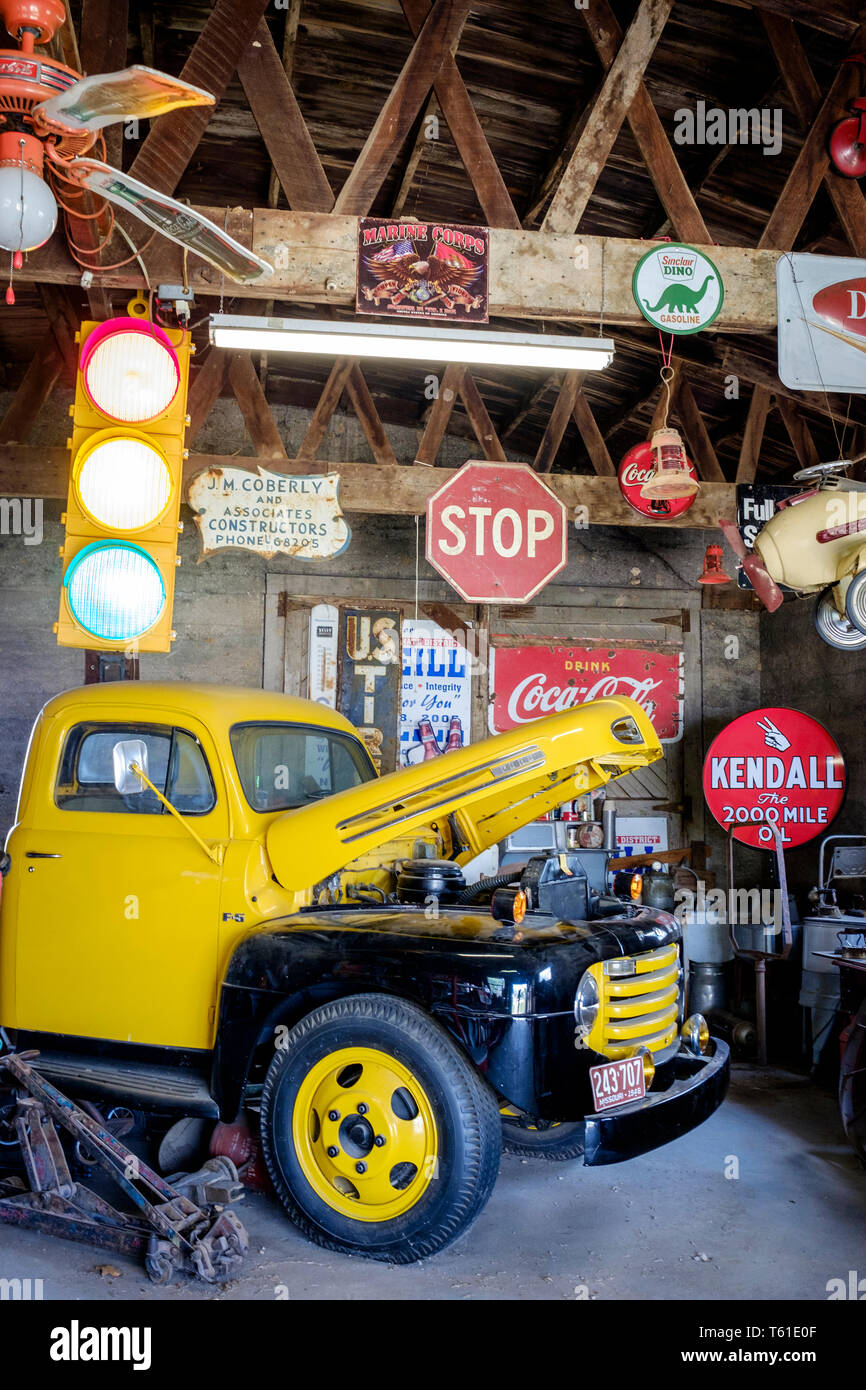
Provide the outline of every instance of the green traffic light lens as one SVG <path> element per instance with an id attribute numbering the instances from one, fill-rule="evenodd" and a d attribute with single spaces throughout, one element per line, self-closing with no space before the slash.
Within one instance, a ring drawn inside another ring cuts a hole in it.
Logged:
<path id="1" fill-rule="evenodd" d="M 64 577 L 69 606 L 74 618 L 86 631 L 99 640 L 124 642 L 140 637 L 156 623 L 163 611 L 166 601 L 166 589 L 160 570 L 148 553 L 139 547 L 123 541 L 106 541 L 89 544 L 75 556 Z"/>

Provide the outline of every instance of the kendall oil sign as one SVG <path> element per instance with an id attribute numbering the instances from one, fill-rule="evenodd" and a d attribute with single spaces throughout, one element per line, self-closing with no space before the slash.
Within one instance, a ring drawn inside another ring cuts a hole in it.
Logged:
<path id="1" fill-rule="evenodd" d="M 794 389 L 866 393 L 866 260 L 804 254 L 783 255 L 777 263 L 778 348 L 778 374 L 783 383 Z"/>
<path id="2" fill-rule="evenodd" d="M 845 763 L 838 745 L 820 723 L 804 713 L 783 707 L 768 707 L 746 713 L 727 726 L 712 742 L 703 768 L 703 788 L 707 804 L 716 821 L 726 829 L 736 824 L 735 839 L 755 847 L 774 848 L 775 838 L 768 822 L 776 823 L 786 848 L 797 846 L 826 831 L 842 805 L 845 788 Z"/>

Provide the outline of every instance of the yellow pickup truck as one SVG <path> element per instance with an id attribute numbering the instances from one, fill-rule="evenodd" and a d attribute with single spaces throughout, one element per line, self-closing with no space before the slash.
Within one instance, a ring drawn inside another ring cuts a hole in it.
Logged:
<path id="1" fill-rule="evenodd" d="M 294 1223 L 323 1246 L 399 1263 L 431 1255 L 464 1231 L 483 1207 L 494 1184 L 503 1142 L 523 1153 L 613 1163 L 669 1141 L 707 1118 L 725 1096 L 730 1059 L 699 1016 L 684 1020 L 678 925 L 672 916 L 592 891 L 576 853 L 556 850 L 476 883 L 466 883 L 462 865 L 562 802 L 663 756 L 648 717 L 631 699 L 602 699 L 380 778 L 359 735 L 342 716 L 320 705 L 261 691 L 201 685 L 120 683 L 69 690 L 43 707 L 32 732 L 4 868 L 0 914 L 0 1035 L 6 1048 L 40 1050 L 38 1069 L 70 1095 L 158 1116 L 254 1117 L 275 1189 Z"/>

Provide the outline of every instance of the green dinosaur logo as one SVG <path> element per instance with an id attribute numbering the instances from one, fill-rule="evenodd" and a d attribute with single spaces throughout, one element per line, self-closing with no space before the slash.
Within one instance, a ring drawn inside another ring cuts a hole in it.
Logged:
<path id="1" fill-rule="evenodd" d="M 675 283 L 668 286 L 664 291 L 655 305 L 651 305 L 645 298 L 642 302 L 651 313 L 665 311 L 673 313 L 688 314 L 695 312 L 706 291 L 708 284 L 717 277 L 709 273 L 704 279 L 699 289 L 692 289 L 681 283 Z"/>
<path id="2" fill-rule="evenodd" d="M 645 319 L 664 332 L 683 334 L 696 332 L 713 322 L 719 313 L 724 299 L 724 286 L 716 265 L 699 249 L 686 245 L 667 243 L 654 247 L 641 257 L 634 269 L 632 287 L 635 303 Z"/>

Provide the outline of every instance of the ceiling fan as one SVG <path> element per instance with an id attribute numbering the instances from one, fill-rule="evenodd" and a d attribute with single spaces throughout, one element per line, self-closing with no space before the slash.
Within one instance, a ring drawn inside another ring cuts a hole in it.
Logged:
<path id="1" fill-rule="evenodd" d="M 148 67 L 136 66 L 117 72 L 86 77 L 35 48 L 49 43 L 67 16 L 63 0 L 0 0 L 0 20 L 19 43 L 19 49 L 0 49 L 0 247 L 11 253 L 13 268 L 21 267 L 23 254 L 46 243 L 56 228 L 59 202 L 71 216 L 77 213 L 64 205 L 63 187 L 86 191 L 129 212 L 158 233 L 183 246 L 234 280 L 248 282 L 272 271 L 272 267 L 198 212 L 88 155 L 106 126 L 136 118 L 152 118 L 181 107 L 216 104 L 208 92 Z"/>

